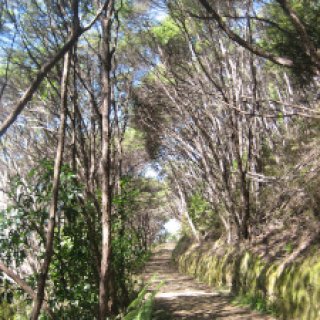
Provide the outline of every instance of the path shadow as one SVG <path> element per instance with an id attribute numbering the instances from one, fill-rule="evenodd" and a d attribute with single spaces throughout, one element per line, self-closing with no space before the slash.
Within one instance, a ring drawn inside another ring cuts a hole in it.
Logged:
<path id="1" fill-rule="evenodd" d="M 143 278 L 144 282 L 151 281 L 150 291 L 154 290 L 160 282 L 165 282 L 156 296 L 153 315 L 153 320 L 164 320 L 185 319 L 196 320 L 205 319 L 254 320 L 270 320 L 274 318 L 253 312 L 246 308 L 241 308 L 231 304 L 232 296 L 227 292 L 223 292 L 215 291 L 211 288 L 186 275 L 180 274 L 171 259 L 173 245 L 164 246 L 158 250 L 147 264 L 143 273 Z"/>

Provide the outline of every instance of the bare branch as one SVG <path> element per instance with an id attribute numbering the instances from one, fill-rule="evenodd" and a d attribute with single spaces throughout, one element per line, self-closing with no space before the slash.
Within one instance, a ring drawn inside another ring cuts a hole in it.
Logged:
<path id="1" fill-rule="evenodd" d="M 104 4 L 98 11 L 96 15 L 93 19 L 88 25 L 83 28 L 78 27 L 70 36 L 66 43 L 63 46 L 51 59 L 51 60 L 42 66 L 35 78 L 23 95 L 18 101 L 9 115 L 1 125 L 0 128 L 0 138 L 2 137 L 11 125 L 12 125 L 31 99 L 43 80 L 52 69 L 77 41 L 80 36 L 85 32 L 90 29 L 93 25 L 98 19 L 107 6 L 109 2 L 109 0 L 104 3 Z"/>
<path id="2" fill-rule="evenodd" d="M 229 38 L 237 43 L 241 46 L 247 49 L 251 52 L 259 56 L 267 59 L 271 61 L 276 64 L 288 67 L 292 67 L 294 63 L 290 58 L 284 57 L 276 56 L 264 50 L 260 47 L 250 43 L 244 39 L 236 33 L 224 22 L 222 17 L 218 13 L 209 3 L 207 0 L 198 0 L 210 15 L 211 14 L 213 19 L 217 22 L 218 26 L 226 33 Z"/>

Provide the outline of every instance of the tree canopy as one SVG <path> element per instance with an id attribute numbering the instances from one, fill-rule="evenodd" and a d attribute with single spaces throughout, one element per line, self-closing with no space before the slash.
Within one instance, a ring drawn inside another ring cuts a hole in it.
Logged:
<path id="1" fill-rule="evenodd" d="M 124 315 L 136 292 L 135 276 L 147 259 L 154 244 L 166 240 L 165 222 L 174 217 L 182 223 L 182 232 L 199 242 L 211 239 L 221 239 L 230 245 L 251 242 L 277 225 L 288 231 L 293 224 L 302 226 L 297 237 L 316 235 L 319 224 L 319 77 L 320 63 L 319 42 L 319 2 L 303 0 L 242 1 L 180 0 L 98 0 L 30 1 L 0 0 L 0 245 L 0 319 L 11 319 L 20 314 L 21 319 L 104 319 Z M 151 167 L 154 173 L 152 178 L 147 173 Z"/>

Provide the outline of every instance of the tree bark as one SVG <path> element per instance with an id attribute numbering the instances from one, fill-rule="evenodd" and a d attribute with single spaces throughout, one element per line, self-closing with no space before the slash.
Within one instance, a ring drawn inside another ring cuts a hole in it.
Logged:
<path id="1" fill-rule="evenodd" d="M 113 53 L 110 47 L 111 35 L 112 17 L 114 9 L 114 1 L 110 1 L 107 9 L 105 13 L 102 17 L 102 44 L 101 48 L 102 70 L 102 94 L 103 96 L 101 114 L 102 120 L 102 135 L 101 139 L 102 145 L 102 153 L 100 166 L 102 179 L 102 202 L 101 213 L 102 235 L 102 248 L 100 272 L 99 295 L 99 320 L 105 320 L 110 310 L 108 303 L 109 294 L 108 289 L 108 278 L 110 274 L 111 242 L 111 200 L 112 196 L 111 179 L 111 152 L 110 148 L 111 136 L 110 115 L 111 111 L 111 79 L 112 57 Z"/>
<path id="2" fill-rule="evenodd" d="M 60 179 L 61 165 L 62 165 L 64 148 L 66 124 L 67 104 L 67 89 L 70 64 L 70 51 L 65 55 L 64 64 L 61 87 L 61 100 L 60 121 L 59 136 L 55 162 L 54 165 L 54 171 L 51 202 L 50 207 L 48 226 L 46 240 L 45 258 L 40 270 L 37 287 L 38 287 L 32 311 L 31 320 L 37 320 L 39 316 L 44 297 L 44 292 L 49 268 L 53 254 L 54 231 L 56 222 L 56 217 L 58 200 Z"/>
<path id="3" fill-rule="evenodd" d="M 178 179 L 175 178 L 175 181 L 177 188 L 179 196 L 180 204 L 180 213 L 185 215 L 190 228 L 193 235 L 197 242 L 200 242 L 200 237 L 198 232 L 188 212 L 187 206 L 186 203 L 185 195 L 180 185 L 179 184 Z"/>

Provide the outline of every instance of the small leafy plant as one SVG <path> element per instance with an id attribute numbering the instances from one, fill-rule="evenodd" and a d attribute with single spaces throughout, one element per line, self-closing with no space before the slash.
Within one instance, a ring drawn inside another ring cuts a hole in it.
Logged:
<path id="1" fill-rule="evenodd" d="M 151 320 L 153 307 L 155 296 L 161 287 L 164 283 L 160 282 L 156 288 L 156 289 L 151 292 L 149 292 L 150 284 L 151 280 L 139 293 L 137 297 L 132 301 L 127 310 L 127 314 L 121 319 L 126 320 Z"/>
<path id="2" fill-rule="evenodd" d="M 233 300 L 233 304 L 241 306 L 249 306 L 251 309 L 256 310 L 264 314 L 271 314 L 276 315 L 277 313 L 275 306 L 268 303 L 267 303 L 266 299 L 260 296 L 245 295 L 243 296 L 238 296 Z"/>

